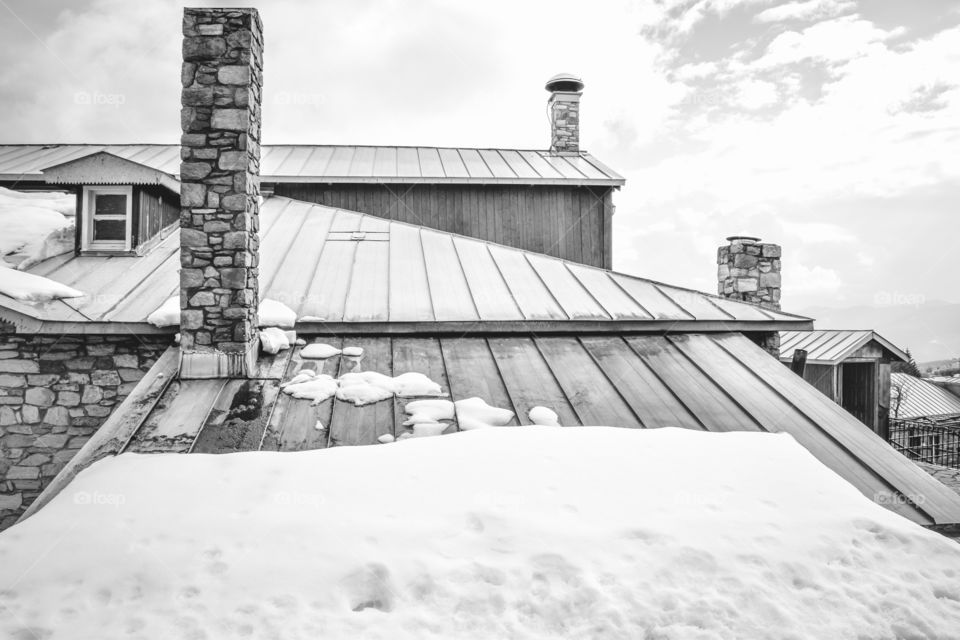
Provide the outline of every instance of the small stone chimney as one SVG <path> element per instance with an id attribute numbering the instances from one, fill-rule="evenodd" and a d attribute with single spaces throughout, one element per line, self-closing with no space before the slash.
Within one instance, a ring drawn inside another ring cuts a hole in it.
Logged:
<path id="1" fill-rule="evenodd" d="M 561 153 L 579 154 L 579 126 L 580 120 L 579 105 L 584 83 L 577 77 L 571 74 L 562 73 L 556 75 L 546 82 L 545 89 L 551 93 L 548 103 L 551 126 L 551 151 Z"/>
<path id="2" fill-rule="evenodd" d="M 724 297 L 760 305 L 770 309 L 779 310 L 781 293 L 781 246 L 770 243 L 761 243 L 759 238 L 746 236 L 733 236 L 726 238 L 729 244 L 718 249 L 718 293 Z"/>
<path id="3" fill-rule="evenodd" d="M 781 246 L 770 243 L 761 243 L 760 238 L 745 236 L 733 236 L 726 238 L 729 244 L 718 249 L 718 294 L 727 298 L 755 304 L 769 309 L 780 310 L 781 284 Z M 760 346 L 778 359 L 780 351 L 780 337 L 777 331 L 748 335 Z"/>
<path id="4" fill-rule="evenodd" d="M 181 177 L 181 267 L 180 278 L 182 378 L 248 377 L 255 366 L 258 347 L 257 329 L 259 240 L 259 178 L 263 35 L 257 9 L 184 8 L 183 25 Z"/>

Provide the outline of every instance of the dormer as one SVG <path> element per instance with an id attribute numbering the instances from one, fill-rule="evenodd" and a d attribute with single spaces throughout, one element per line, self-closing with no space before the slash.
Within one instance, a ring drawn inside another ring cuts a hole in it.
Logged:
<path id="1" fill-rule="evenodd" d="M 47 184 L 73 187 L 77 196 L 76 239 L 75 251 L 79 255 L 144 255 L 178 226 L 180 210 L 180 183 L 173 175 L 104 151 L 100 151 L 74 160 L 48 167 L 42 170 L 43 179 Z"/>

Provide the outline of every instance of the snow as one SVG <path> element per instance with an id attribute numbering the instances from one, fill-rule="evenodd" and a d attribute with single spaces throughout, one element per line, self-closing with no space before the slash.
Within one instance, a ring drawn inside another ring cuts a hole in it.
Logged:
<path id="1" fill-rule="evenodd" d="M 292 329 L 296 322 L 296 314 L 284 304 L 273 300 L 263 299 L 260 304 L 258 309 L 259 327 L 275 327 L 285 329 Z M 179 294 L 168 299 L 156 310 L 148 316 L 147 321 L 155 326 L 160 327 L 179 325 L 180 321 L 180 307 Z"/>
<path id="2" fill-rule="evenodd" d="M 341 351 L 344 356 L 357 358 L 362 357 L 363 353 L 363 348 L 356 346 L 347 346 Z"/>
<path id="3" fill-rule="evenodd" d="M 344 447 L 293 453 L 266 452 L 213 455 L 122 455 L 95 463 L 34 517 L 0 534 L 0 638 L 100 638 L 106 629 L 139 637 L 394 639 L 565 638 L 659 639 L 810 638 L 953 638 L 960 627 L 960 546 L 905 520 L 861 495 L 785 434 L 710 433 L 676 429 L 553 428 L 533 426 L 462 433 L 435 438 L 407 438 L 392 446 Z"/>
<path id="4" fill-rule="evenodd" d="M 308 381 L 316 377 L 317 373 L 312 370 L 306 369 L 299 372 L 287 382 L 280 385 L 282 390 L 286 388 L 286 387 Z"/>
<path id="5" fill-rule="evenodd" d="M 169 298 L 159 307 L 147 316 L 147 322 L 157 327 L 162 327 L 179 325 L 180 321 L 180 302 L 179 293 Z"/>
<path id="6" fill-rule="evenodd" d="M 85 293 L 44 277 L 20 271 L 4 264 L 0 264 L 0 293 L 20 301 L 29 302 L 45 302 L 55 299 L 80 297 Z"/>
<path id="7" fill-rule="evenodd" d="M 307 399 L 312 400 L 314 405 L 318 404 L 334 396 L 337 392 L 339 386 L 337 380 L 326 374 L 319 374 L 310 377 L 310 379 L 294 384 L 289 384 L 283 387 L 283 392 L 293 396 L 298 399 Z"/>
<path id="8" fill-rule="evenodd" d="M 259 327 L 276 327 L 289 329 L 294 327 L 296 323 L 297 317 L 295 312 L 284 304 L 278 301 L 268 299 L 264 299 L 259 303 L 258 311 Z"/>
<path id="9" fill-rule="evenodd" d="M 0 262 L 24 269 L 46 258 L 73 250 L 74 236 L 73 229 L 74 221 L 75 195 L 58 192 L 18 192 L 0 187 L 0 229 L 4 230 L 0 236 Z"/>
<path id="10" fill-rule="evenodd" d="M 552 410 L 543 406 L 535 406 L 528 411 L 528 417 L 533 424 L 545 426 L 560 426 L 558 415 Z"/>
<path id="11" fill-rule="evenodd" d="M 482 399 L 477 397 L 459 400 L 454 403 L 459 428 L 463 431 L 479 429 L 496 426 L 505 426 L 513 419 L 514 415 L 512 411 L 491 406 Z"/>
<path id="12" fill-rule="evenodd" d="M 414 437 L 428 437 L 441 435 L 449 425 L 442 423 L 418 423 L 413 426 L 413 433 Z"/>
<path id="13" fill-rule="evenodd" d="M 377 438 L 378 442 L 385 444 L 394 442 L 396 440 L 392 434 L 383 434 Z"/>
<path id="14" fill-rule="evenodd" d="M 409 426 L 421 423 L 434 423 L 443 420 L 453 420 L 455 413 L 455 408 L 454 403 L 448 400 L 436 399 L 414 400 L 405 405 L 405 412 L 411 416 L 402 424 L 405 426 Z"/>
<path id="15" fill-rule="evenodd" d="M 280 328 L 270 327 L 260 331 L 259 335 L 262 351 L 268 354 L 275 354 L 282 350 L 289 349 L 291 345 L 287 333 Z"/>
<path id="16" fill-rule="evenodd" d="M 340 386 L 336 394 L 337 398 L 344 401 L 352 402 L 357 406 L 373 403 L 393 397 L 394 393 L 394 378 L 372 371 L 356 372 L 343 374 L 339 379 Z"/>
<path id="17" fill-rule="evenodd" d="M 340 354 L 342 350 L 325 343 L 312 343 L 302 348 L 300 355 L 303 359 L 326 359 Z"/>

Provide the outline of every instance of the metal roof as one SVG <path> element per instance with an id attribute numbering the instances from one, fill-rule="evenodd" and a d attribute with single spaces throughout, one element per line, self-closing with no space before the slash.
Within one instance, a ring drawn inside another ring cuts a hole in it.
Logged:
<path id="1" fill-rule="evenodd" d="M 395 398 L 360 407 L 333 398 L 317 405 L 279 393 L 278 385 L 306 367 L 336 376 L 359 368 L 391 375 L 419 371 L 440 384 L 451 400 L 477 397 L 517 414 L 513 424 L 530 424 L 526 413 L 537 404 L 553 408 L 563 425 L 609 425 L 627 428 L 678 427 L 716 432 L 745 431 L 787 432 L 823 463 L 870 498 L 923 525 L 960 523 L 960 497 L 902 456 L 842 408 L 790 371 L 740 333 L 723 334 L 542 336 L 533 334 L 483 337 L 319 335 L 316 340 L 341 346 L 352 345 L 364 348 L 363 360 L 336 357 L 321 361 L 300 359 L 299 348 L 261 359 L 253 380 L 176 380 L 176 357 L 162 357 L 167 367 L 162 376 L 151 370 L 132 395 L 137 398 L 115 413 L 97 436 L 98 443 L 82 452 L 68 474 L 99 456 L 118 452 L 217 453 L 254 450 L 291 451 L 345 445 L 373 445 L 382 434 L 400 435 L 405 404 L 415 398 Z M 917 506 L 899 495 L 924 497 Z M 736 460 L 730 464 L 749 464 L 749 460 Z"/>
<path id="2" fill-rule="evenodd" d="M 532 330 L 577 331 L 642 330 L 685 331 L 773 330 L 810 327 L 810 319 L 555 258 L 410 224 L 275 196 L 267 198 L 261 208 L 260 297 L 283 302 L 298 314 L 301 328 L 311 324 L 331 330 L 345 330 L 362 325 L 366 331 L 399 332 L 428 328 L 470 332 Z M 44 320 L 44 325 L 7 317 L 26 331 L 93 331 L 92 324 L 138 325 L 138 332 L 154 331 L 144 320 L 179 289 L 179 231 L 175 231 L 145 257 L 63 255 L 37 264 L 28 271 L 85 292 L 86 296 L 31 305 L 0 295 L 0 318 L 4 307 L 15 315 Z"/>
<path id="3" fill-rule="evenodd" d="M 807 362 L 822 364 L 836 364 L 842 361 L 871 341 L 875 341 L 895 359 L 902 361 L 908 361 L 907 354 L 895 345 L 872 330 L 806 330 L 802 331 L 783 331 L 779 334 L 781 338 L 780 359 L 791 360 L 795 349 L 803 349 L 808 352 Z"/>
<path id="4" fill-rule="evenodd" d="M 546 184 L 619 186 L 625 183 L 623 178 L 585 151 L 577 155 L 559 154 L 541 150 L 319 145 L 263 145 L 261 149 L 261 181 L 267 182 L 371 183 L 410 182 L 471 184 Z M 43 178 L 40 170 L 102 151 L 136 162 L 177 177 L 180 169 L 180 145 L 62 145 L 0 145 L 0 181 L 36 180 Z"/>
<path id="5" fill-rule="evenodd" d="M 891 373 L 891 415 L 896 418 L 906 419 L 933 416 L 960 415 L 960 398 L 943 388 L 924 379 L 918 378 L 902 373 Z"/>

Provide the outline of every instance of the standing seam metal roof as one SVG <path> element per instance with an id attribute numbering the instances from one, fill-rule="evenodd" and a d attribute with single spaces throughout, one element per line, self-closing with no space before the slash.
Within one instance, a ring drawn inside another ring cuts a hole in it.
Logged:
<path id="1" fill-rule="evenodd" d="M 565 155 L 539 150 L 327 145 L 263 145 L 261 149 L 261 173 L 263 182 L 372 183 L 396 182 L 508 184 L 555 184 L 620 186 L 625 179 L 585 151 L 575 155 Z M 0 145 L 0 180 L 9 181 L 42 179 L 41 169 L 104 151 L 176 176 L 180 169 L 180 146 L 139 144 L 127 145 L 85 145 Z"/>

